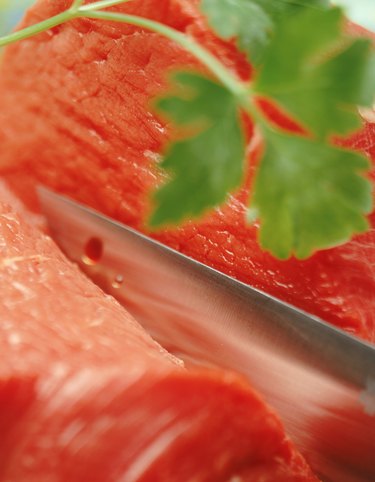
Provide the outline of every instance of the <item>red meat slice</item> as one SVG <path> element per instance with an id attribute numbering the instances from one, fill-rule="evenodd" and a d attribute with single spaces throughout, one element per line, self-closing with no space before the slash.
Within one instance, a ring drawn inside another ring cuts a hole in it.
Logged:
<path id="1" fill-rule="evenodd" d="M 35 198 L 32 187 L 36 180 L 73 197 L 131 226 L 144 230 L 144 222 L 149 210 L 149 194 L 158 182 L 155 172 L 158 157 L 170 135 L 169 130 L 152 112 L 149 100 L 166 87 L 165 72 L 175 67 L 195 65 L 195 60 L 177 46 L 157 35 L 130 26 L 84 20 L 78 20 L 10 47 L 4 57 L 0 81 L 0 170 L 20 196 L 35 208 Z M 157 233 L 156 238 L 178 250 L 254 286 L 270 293 L 366 339 L 375 341 L 375 215 L 371 217 L 373 230 L 343 246 L 318 253 L 306 261 L 278 261 L 260 249 L 256 240 L 258 227 L 245 225 L 244 214 L 248 192 L 244 188 L 224 206 L 201 222 L 187 224 L 181 228 Z M 197 8 L 198 0 L 143 0 L 131 2 L 116 9 L 154 18 L 195 37 L 244 78 L 250 76 L 250 68 L 230 43 L 219 41 L 208 29 Z M 40 0 L 25 18 L 24 26 L 60 12 L 68 6 L 69 0 Z M 375 124 L 369 123 L 348 143 L 375 159 Z"/>
<path id="2" fill-rule="evenodd" d="M 72 264 L 68 262 L 50 239 L 29 225 L 3 201 L 10 197 L 0 188 L 0 290 L 3 298 L 0 307 L 0 481 L 5 482 L 116 482 L 123 480 L 129 482 L 208 481 L 296 482 L 317 481 L 304 460 L 286 437 L 281 422 L 241 378 L 231 373 L 218 371 L 186 371 L 178 360 L 171 356 L 152 340 L 121 306 L 92 283 Z"/>

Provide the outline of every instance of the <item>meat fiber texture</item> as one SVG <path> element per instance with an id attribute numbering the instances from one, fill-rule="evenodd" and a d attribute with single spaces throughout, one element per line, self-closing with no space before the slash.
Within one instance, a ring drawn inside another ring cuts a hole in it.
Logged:
<path id="1" fill-rule="evenodd" d="M 304 460 L 286 437 L 281 422 L 241 378 L 228 372 L 198 370 L 186 371 L 181 362 L 162 350 L 115 300 L 106 295 L 63 256 L 51 239 L 26 222 L 7 204 L 12 198 L 0 187 L 0 289 L 2 296 L 0 311 L 0 482 L 7 482 L 147 482 L 163 481 L 231 482 L 290 482 L 317 481 Z"/>
<path id="2" fill-rule="evenodd" d="M 0 79 L 0 171 L 17 193 L 35 210 L 37 203 L 33 188 L 36 182 L 41 182 L 133 227 L 147 232 L 145 221 L 150 212 L 150 193 L 160 181 L 157 176 L 157 163 L 171 134 L 171 128 L 155 115 L 150 102 L 154 96 L 165 91 L 167 83 L 167 72 L 176 68 L 197 66 L 196 61 L 178 46 L 155 34 L 127 25 L 86 20 L 77 20 L 12 46 L 5 52 Z M 372 228 L 369 232 L 340 247 L 319 252 L 307 261 L 296 260 L 280 261 L 260 249 L 257 240 L 258 226 L 247 226 L 244 215 L 249 191 L 245 187 L 229 198 L 228 203 L 200 222 L 189 222 L 182 227 L 158 232 L 154 237 L 179 251 L 320 317 L 362 338 L 375 342 L 375 215 L 369 216 Z M 197 0 L 144 0 L 130 2 L 115 9 L 156 19 L 194 37 L 244 79 L 251 75 L 251 68 L 232 43 L 223 42 L 213 35 L 199 12 Z M 372 116 L 368 115 L 369 122 L 346 143 L 375 160 L 375 126 Z M 26 26 L 60 12 L 70 4 L 68 0 L 39 0 L 26 16 L 22 25 Z M 258 154 L 251 129 L 248 125 L 249 162 L 254 161 Z"/>

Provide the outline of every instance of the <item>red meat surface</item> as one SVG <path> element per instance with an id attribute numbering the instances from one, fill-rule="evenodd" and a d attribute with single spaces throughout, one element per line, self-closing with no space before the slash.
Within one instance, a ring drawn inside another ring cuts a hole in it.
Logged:
<path id="1" fill-rule="evenodd" d="M 0 79 L 0 171 L 14 189 L 30 206 L 36 209 L 36 199 L 33 189 L 35 182 L 41 182 L 133 227 L 147 232 L 145 221 L 150 210 L 149 196 L 159 181 L 156 174 L 158 158 L 170 136 L 170 126 L 164 124 L 153 112 L 150 100 L 166 88 L 166 72 L 177 67 L 195 66 L 196 62 L 178 46 L 155 34 L 131 26 L 85 20 L 75 20 L 36 37 L 11 46 L 4 55 Z M 375 215 L 370 216 L 372 228 L 369 232 L 340 247 L 319 252 L 307 261 L 279 261 L 260 249 L 257 240 L 258 227 L 246 225 L 244 218 L 248 190 L 244 188 L 229 199 L 227 204 L 199 222 L 190 222 L 181 228 L 159 232 L 153 235 L 164 243 L 236 278 L 274 295 L 368 340 L 375 341 Z M 143 0 L 131 2 L 116 9 L 154 18 L 196 38 L 243 78 L 250 77 L 250 68 L 231 43 L 222 42 L 211 33 L 198 10 L 198 1 L 176 0 Z M 39 0 L 24 19 L 23 27 L 59 12 L 69 5 L 69 0 Z M 347 143 L 375 160 L 375 124 L 369 122 Z M 249 162 L 254 161 L 257 149 L 249 149 Z"/>
<path id="2" fill-rule="evenodd" d="M 119 482 L 176 482 L 192 480 L 199 482 L 241 481 L 246 482 L 294 482 L 317 481 L 304 460 L 286 437 L 280 421 L 243 379 L 229 372 L 201 370 L 186 371 L 180 362 L 161 349 L 115 300 L 106 295 L 66 259 L 50 239 L 36 228 L 29 225 L 3 201 L 12 201 L 2 187 L 0 193 L 0 289 L 2 296 L 0 311 L 0 482 Z"/>

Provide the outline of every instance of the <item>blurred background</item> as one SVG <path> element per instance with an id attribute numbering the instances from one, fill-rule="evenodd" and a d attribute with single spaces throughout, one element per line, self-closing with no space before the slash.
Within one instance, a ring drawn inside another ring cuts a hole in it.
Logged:
<path id="1" fill-rule="evenodd" d="M 15 26 L 22 16 L 25 9 L 35 1 L 33 0 L 0 0 L 0 34 L 2 35 L 8 32 Z"/>
<path id="2" fill-rule="evenodd" d="M 349 17 L 355 22 L 360 24 L 365 27 L 375 32 L 375 0 L 334 0 L 332 3 L 345 7 Z"/>
<path id="3" fill-rule="evenodd" d="M 375 0 L 333 0 L 332 3 L 344 6 L 352 20 L 374 31 L 375 31 Z M 22 16 L 24 10 L 30 5 L 36 1 L 34 0 L 0 0 L 0 35 L 9 32 Z"/>

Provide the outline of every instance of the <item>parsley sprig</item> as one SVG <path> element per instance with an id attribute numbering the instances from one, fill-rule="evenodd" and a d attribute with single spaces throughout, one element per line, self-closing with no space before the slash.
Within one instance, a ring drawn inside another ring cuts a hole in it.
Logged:
<path id="1" fill-rule="evenodd" d="M 172 180 L 158 190 L 154 196 L 157 207 L 151 219 L 151 226 L 157 226 L 167 223 L 176 222 L 198 216 L 202 213 L 202 207 L 218 205 L 225 201 L 227 194 L 241 184 L 244 168 L 244 158 L 245 146 L 244 137 L 239 123 L 238 104 L 234 95 L 221 85 L 197 74 L 179 72 L 173 78 L 178 94 L 160 99 L 158 103 L 159 110 L 171 118 L 173 122 L 183 127 L 194 129 L 200 131 L 195 135 L 170 145 L 160 166 L 173 174 Z"/>
<path id="2" fill-rule="evenodd" d="M 201 6 L 202 10 L 207 16 L 212 27 L 222 38 L 227 39 L 235 38 L 239 48 L 246 54 L 253 64 L 260 64 L 271 40 L 278 23 L 287 17 L 295 14 L 309 6 L 309 9 L 316 8 L 328 8 L 328 1 L 324 0 L 220 0 L 202 0 Z"/>
<path id="3" fill-rule="evenodd" d="M 251 116 L 262 134 L 264 141 L 264 153 L 256 173 L 249 209 L 249 218 L 259 217 L 259 240 L 262 247 L 283 260 L 289 257 L 306 258 L 316 250 L 340 244 L 368 228 L 366 216 L 372 209 L 371 183 L 366 177 L 370 162 L 360 154 L 333 146 L 332 136 L 350 133 L 360 125 L 357 107 L 372 106 L 375 88 L 375 55 L 369 40 L 351 38 L 343 33 L 344 15 L 341 9 L 331 7 L 327 0 L 201 0 L 201 9 L 212 29 L 222 38 L 235 40 L 239 48 L 258 69 L 252 82 L 243 82 L 213 55 L 188 35 L 153 20 L 106 9 L 132 0 L 104 0 L 88 3 L 81 0 L 73 0 L 69 9 L 53 17 L 0 39 L 0 46 L 24 39 L 78 17 L 129 23 L 158 33 L 174 41 L 192 53 L 205 66 L 212 77 L 190 72 L 177 72 L 171 81 L 172 91 L 157 101 L 158 110 L 186 134 L 183 138 L 171 143 L 167 149 L 161 166 L 168 175 L 168 181 L 153 194 L 155 209 L 149 224 L 158 227 L 198 217 L 211 208 L 219 205 L 243 182 L 245 146 L 241 115 Z M 300 124 L 307 136 L 281 130 L 270 122 L 257 101 L 259 97 L 268 99 Z"/>

